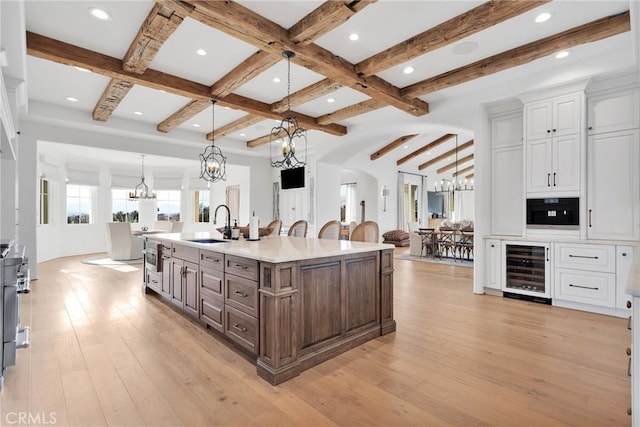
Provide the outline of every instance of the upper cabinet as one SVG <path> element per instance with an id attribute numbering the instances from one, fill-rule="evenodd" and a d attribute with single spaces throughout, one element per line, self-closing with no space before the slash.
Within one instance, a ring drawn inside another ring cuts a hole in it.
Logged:
<path id="1" fill-rule="evenodd" d="M 530 103 L 525 106 L 526 136 L 527 141 L 532 140 L 575 134 L 580 132 L 581 115 L 583 108 L 582 99 L 584 95 L 580 93 L 576 93 L 570 95 L 553 98 Z"/>
<path id="2" fill-rule="evenodd" d="M 587 114 L 587 131 L 588 135 L 592 135 L 631 129 L 638 128 L 640 124 L 640 89 L 637 89 L 616 91 L 593 96 L 588 99 Z"/>

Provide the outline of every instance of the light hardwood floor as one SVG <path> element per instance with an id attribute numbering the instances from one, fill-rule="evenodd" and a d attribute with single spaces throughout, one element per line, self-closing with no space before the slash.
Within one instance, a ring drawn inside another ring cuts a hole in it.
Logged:
<path id="1" fill-rule="evenodd" d="M 630 405 L 630 388 L 625 350 L 631 338 L 622 319 L 472 293 L 472 269 L 400 260 L 395 261 L 395 315 L 398 331 L 367 343 L 326 362 L 275 388 L 257 377 L 254 365 L 200 327 L 152 296 L 140 293 L 141 266 L 110 267 L 81 264 L 82 257 L 69 257 L 39 264 L 40 279 L 32 283 L 33 292 L 23 299 L 23 322 L 32 326 L 32 348 L 19 351 L 17 365 L 10 368 L 0 397 L 2 425 L 10 425 L 21 412 L 51 423 L 52 412 L 57 425 L 180 425 L 191 426 L 246 425 L 377 425 L 390 426 L 421 425 L 620 426 L 631 425 L 625 409 Z"/>

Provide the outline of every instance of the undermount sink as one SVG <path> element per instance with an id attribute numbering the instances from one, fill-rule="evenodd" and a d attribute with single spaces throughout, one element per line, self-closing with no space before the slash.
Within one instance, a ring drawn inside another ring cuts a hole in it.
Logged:
<path id="1" fill-rule="evenodd" d="M 224 240 L 209 238 L 201 238 L 199 239 L 189 239 L 188 241 L 196 243 L 225 243 L 231 241 L 229 240 Z"/>

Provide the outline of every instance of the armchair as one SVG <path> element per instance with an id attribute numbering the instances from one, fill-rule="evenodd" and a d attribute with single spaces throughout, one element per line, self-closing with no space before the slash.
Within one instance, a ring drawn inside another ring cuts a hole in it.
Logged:
<path id="1" fill-rule="evenodd" d="M 124 222 L 107 222 L 107 250 L 110 258 L 114 260 L 130 260 L 143 258 L 143 242 L 141 238 L 132 235 L 130 223 Z"/>

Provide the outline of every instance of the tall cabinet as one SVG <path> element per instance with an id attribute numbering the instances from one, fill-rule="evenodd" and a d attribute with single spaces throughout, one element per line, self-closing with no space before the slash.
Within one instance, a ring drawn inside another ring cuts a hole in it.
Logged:
<path id="1" fill-rule="evenodd" d="M 632 90 L 605 92 L 589 98 L 588 105 L 587 172 L 587 237 L 591 239 L 612 239 L 635 240 L 640 237 L 639 229 L 640 155 L 639 143 L 640 91 L 636 89 Z"/>

